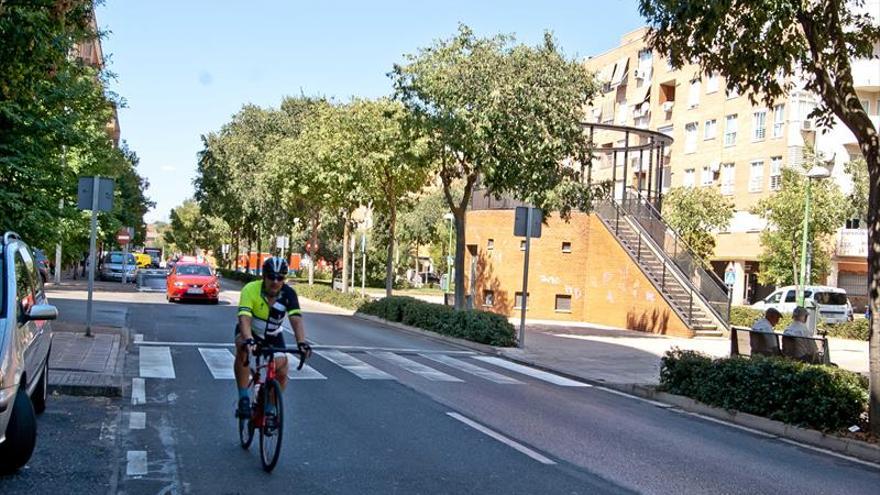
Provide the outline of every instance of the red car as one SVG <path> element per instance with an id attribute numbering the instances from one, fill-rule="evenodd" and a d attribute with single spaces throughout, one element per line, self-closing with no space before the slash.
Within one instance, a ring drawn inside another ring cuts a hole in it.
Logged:
<path id="1" fill-rule="evenodd" d="M 198 300 L 205 300 L 215 304 L 219 302 L 220 283 L 216 273 L 205 263 L 190 263 L 178 262 L 173 268 L 167 278 L 166 285 L 167 289 L 166 298 L 170 301 L 187 299 Z"/>

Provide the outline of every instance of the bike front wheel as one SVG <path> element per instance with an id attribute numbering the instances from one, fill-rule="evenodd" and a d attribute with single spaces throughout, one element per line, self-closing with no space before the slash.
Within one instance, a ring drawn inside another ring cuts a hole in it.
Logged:
<path id="1" fill-rule="evenodd" d="M 246 450 L 248 449 L 252 442 L 254 437 L 254 425 L 251 418 L 238 418 L 239 437 L 240 439 L 241 447 Z"/>
<path id="2" fill-rule="evenodd" d="M 274 469 L 280 455 L 283 433 L 283 406 L 281 385 L 275 380 L 271 380 L 262 387 L 260 405 L 263 409 L 263 426 L 260 430 L 260 449 L 262 465 L 265 471 L 270 472 Z"/>

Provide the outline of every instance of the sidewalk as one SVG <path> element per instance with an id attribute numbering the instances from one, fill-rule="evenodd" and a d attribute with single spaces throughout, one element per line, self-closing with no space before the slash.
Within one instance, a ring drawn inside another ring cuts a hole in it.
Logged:
<path id="1" fill-rule="evenodd" d="M 596 328 L 583 325 L 574 326 L 545 323 L 526 324 L 525 349 L 511 348 L 497 348 L 500 354 L 511 359 L 585 379 L 613 384 L 644 385 L 656 385 L 659 379 L 660 359 L 665 352 L 675 347 L 703 352 L 714 357 L 726 357 L 729 353 L 730 344 L 728 338 L 697 338 L 691 339 L 677 338 L 619 329 Z M 842 368 L 865 374 L 868 370 L 868 342 L 855 341 L 835 338 L 829 340 L 832 360 Z"/>
<path id="2" fill-rule="evenodd" d="M 128 340 L 128 334 L 125 328 L 125 311 L 96 313 L 101 325 L 92 325 L 92 337 L 85 337 L 85 328 L 79 311 L 69 313 L 65 311 L 59 313 L 59 319 L 52 322 L 53 338 L 50 358 L 49 391 L 70 395 L 91 395 L 117 397 L 122 396 L 122 381 L 124 350 Z M 87 295 L 87 280 L 64 279 L 61 284 L 47 284 L 48 299 L 76 300 L 75 304 L 84 306 Z M 95 300 L 113 300 L 121 292 L 135 293 L 134 287 L 110 282 L 95 282 Z"/>

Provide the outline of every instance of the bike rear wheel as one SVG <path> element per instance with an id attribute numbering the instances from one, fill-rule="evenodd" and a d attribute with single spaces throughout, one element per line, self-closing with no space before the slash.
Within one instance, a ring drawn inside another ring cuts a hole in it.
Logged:
<path id="1" fill-rule="evenodd" d="M 260 403 L 263 410 L 264 419 L 263 426 L 260 430 L 260 449 L 262 465 L 265 471 L 271 472 L 277 463 L 280 455 L 283 433 L 283 407 L 281 386 L 275 379 L 262 386 Z"/>

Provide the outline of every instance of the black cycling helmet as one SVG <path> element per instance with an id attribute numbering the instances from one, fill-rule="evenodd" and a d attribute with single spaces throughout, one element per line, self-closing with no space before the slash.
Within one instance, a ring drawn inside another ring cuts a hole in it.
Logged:
<path id="1" fill-rule="evenodd" d="M 283 258 L 277 257 L 270 257 L 265 260 L 262 267 L 262 273 L 264 277 L 274 278 L 287 275 L 289 270 L 288 263 Z"/>

